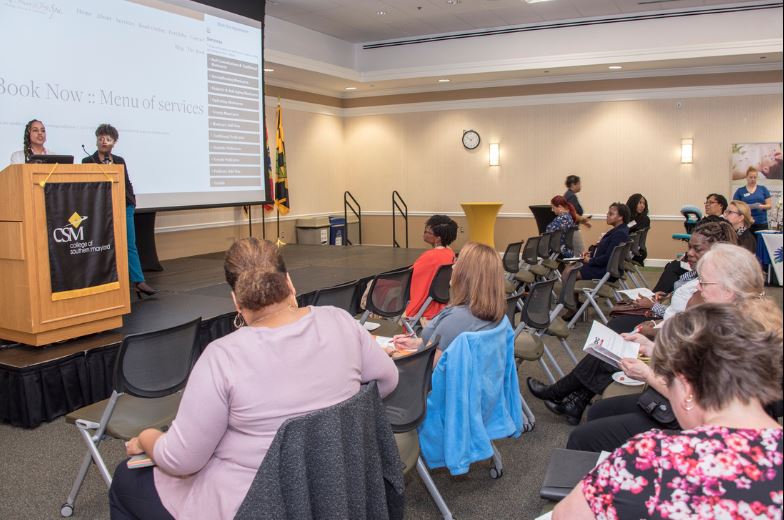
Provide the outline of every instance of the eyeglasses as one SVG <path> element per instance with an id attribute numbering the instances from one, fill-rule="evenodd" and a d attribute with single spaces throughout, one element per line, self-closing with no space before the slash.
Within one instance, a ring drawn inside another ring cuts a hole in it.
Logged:
<path id="1" fill-rule="evenodd" d="M 740 216 L 742 216 L 742 213 L 738 212 L 739 211 L 729 210 L 729 209 L 724 211 L 724 215 L 734 214 Z"/>
<path id="2" fill-rule="evenodd" d="M 700 277 L 698 277 L 698 283 L 700 286 L 715 285 L 720 283 L 718 282 L 711 282 L 705 281 Z"/>
<path id="3" fill-rule="evenodd" d="M 704 205 L 707 206 L 715 204 L 718 204 L 718 202 L 713 200 L 709 200 L 705 201 Z"/>
<path id="4" fill-rule="evenodd" d="M 425 228 L 423 234 L 433 235 L 433 232 L 431 228 Z"/>

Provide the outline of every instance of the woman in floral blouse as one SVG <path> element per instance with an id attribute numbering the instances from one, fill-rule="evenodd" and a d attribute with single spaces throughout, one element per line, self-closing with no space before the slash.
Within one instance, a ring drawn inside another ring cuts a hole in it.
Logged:
<path id="1" fill-rule="evenodd" d="M 551 198 L 551 211 L 556 215 L 555 219 L 546 226 L 546 232 L 552 232 L 558 230 L 562 230 L 560 246 L 560 252 L 563 257 L 567 258 L 572 257 L 574 253 L 566 244 L 567 230 L 575 227 L 579 217 L 574 206 L 567 201 L 565 197 L 559 195 Z"/>
<path id="2" fill-rule="evenodd" d="M 646 518 L 781 518 L 784 499 L 782 462 L 784 458 L 782 427 L 765 413 L 763 404 L 781 398 L 782 358 L 782 315 L 760 300 L 759 304 L 745 303 L 746 316 L 732 306 L 712 304 L 700 305 L 668 320 L 657 337 L 653 357 L 654 372 L 667 383 L 676 417 L 685 430 L 679 432 L 653 430 L 637 435 L 590 472 L 556 508 L 553 519 L 592 518 L 635 519 Z"/>

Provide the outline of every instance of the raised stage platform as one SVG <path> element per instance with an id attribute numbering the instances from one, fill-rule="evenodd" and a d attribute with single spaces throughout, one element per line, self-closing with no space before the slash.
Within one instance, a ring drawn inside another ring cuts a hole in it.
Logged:
<path id="1" fill-rule="evenodd" d="M 233 330 L 234 308 L 223 272 L 223 252 L 161 262 L 165 270 L 146 274 L 149 283 L 161 292 L 138 301 L 132 294 L 132 313 L 125 316 L 122 328 L 40 348 L 18 345 L 4 345 L 0 351 L 0 421 L 22 427 L 31 428 L 86 405 L 108 397 L 111 393 L 114 363 L 118 348 L 125 335 L 164 328 L 202 317 L 201 347 Z M 284 257 L 301 305 L 308 305 L 317 290 L 356 280 L 365 285 L 375 274 L 411 265 L 423 250 L 373 246 L 324 246 L 288 245 L 283 249 Z"/>

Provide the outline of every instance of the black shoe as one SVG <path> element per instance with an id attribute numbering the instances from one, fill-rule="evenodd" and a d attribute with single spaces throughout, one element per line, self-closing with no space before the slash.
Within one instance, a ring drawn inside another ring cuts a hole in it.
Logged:
<path id="1" fill-rule="evenodd" d="M 542 382 L 532 377 L 528 377 L 526 381 L 529 390 L 533 396 L 543 400 L 553 399 L 554 396 L 550 395 L 553 392 L 550 392 L 550 386 L 546 385 Z"/>
<path id="2" fill-rule="evenodd" d="M 544 405 L 545 403 L 546 408 L 557 415 L 561 415 L 565 414 L 563 402 L 560 401 L 544 400 Z"/>
<path id="3" fill-rule="evenodd" d="M 155 295 L 158 291 L 154 289 L 144 282 L 138 282 L 134 284 L 134 289 L 136 293 L 138 299 L 142 299 L 142 294 L 149 296 Z"/>
<path id="4" fill-rule="evenodd" d="M 583 389 L 575 392 L 566 397 L 562 404 L 563 413 L 566 417 L 569 424 L 574 425 L 578 425 L 580 422 L 585 409 L 591 400 L 594 394 L 587 390 Z"/>

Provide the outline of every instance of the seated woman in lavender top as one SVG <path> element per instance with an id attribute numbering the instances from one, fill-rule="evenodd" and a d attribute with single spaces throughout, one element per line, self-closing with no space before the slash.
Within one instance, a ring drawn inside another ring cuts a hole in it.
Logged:
<path id="1" fill-rule="evenodd" d="M 112 519 L 203 518 L 217 519 L 234 518 L 281 424 L 287 419 L 337 404 L 356 394 L 362 383 L 376 380 L 382 398 L 392 392 L 397 385 L 398 373 L 394 363 L 368 332 L 345 311 L 332 307 L 297 307 L 294 288 L 277 247 L 272 242 L 250 238 L 236 241 L 227 252 L 224 266 L 226 277 L 242 326 L 232 333 L 211 342 L 197 361 L 185 389 L 176 419 L 166 433 L 153 429 L 145 430 L 127 443 L 127 455 L 148 453 L 157 467 L 128 470 L 124 461 L 118 466 L 109 492 Z"/>

